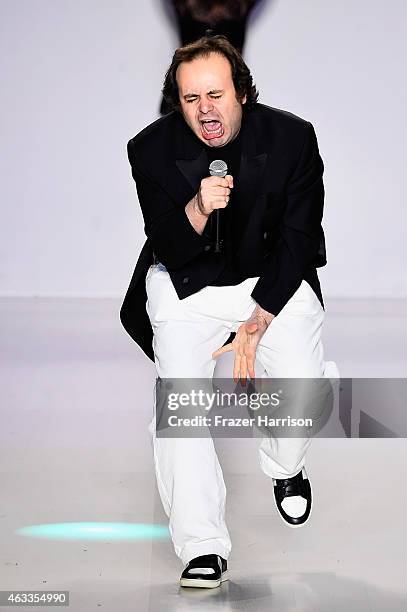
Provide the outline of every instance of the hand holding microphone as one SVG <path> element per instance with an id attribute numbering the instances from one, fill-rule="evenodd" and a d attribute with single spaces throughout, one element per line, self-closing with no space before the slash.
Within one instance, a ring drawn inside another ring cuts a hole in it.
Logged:
<path id="1" fill-rule="evenodd" d="M 197 194 L 197 203 L 199 211 L 204 215 L 208 216 L 216 209 L 216 231 L 215 252 L 218 253 L 221 251 L 220 245 L 219 226 L 219 209 L 224 208 L 228 205 L 230 198 L 230 193 L 233 186 L 233 177 L 227 174 L 227 166 L 225 162 L 221 160 L 215 160 L 210 164 L 209 171 L 211 176 L 202 179 L 199 190 Z"/>
<path id="2" fill-rule="evenodd" d="M 230 196 L 230 191 L 233 186 L 233 178 L 230 174 L 223 177 L 212 176 L 202 179 L 198 193 L 197 192 L 198 207 L 201 213 L 208 216 L 216 209 L 225 208 L 228 204 Z"/>

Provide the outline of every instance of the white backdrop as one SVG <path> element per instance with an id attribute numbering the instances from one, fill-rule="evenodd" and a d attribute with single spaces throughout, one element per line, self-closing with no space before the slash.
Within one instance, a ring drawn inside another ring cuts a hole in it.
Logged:
<path id="1" fill-rule="evenodd" d="M 178 39 L 162 1 L 115 0 L 0 0 L 0 58 L 2 70 L 1 121 L 2 154 L 1 158 L 0 295 L 124 296 L 138 254 L 144 241 L 143 223 L 126 154 L 127 140 L 157 117 L 162 81 Z M 403 61 L 407 51 L 402 29 L 407 16 L 405 1 L 347 0 L 340 2 L 321 0 L 266 0 L 250 21 L 245 56 L 260 91 L 260 101 L 305 117 L 314 124 L 325 166 L 326 199 L 324 221 L 329 265 L 319 271 L 325 297 L 407 297 L 407 284 L 405 272 L 407 211 L 401 187 L 406 169 L 406 90 Z"/>

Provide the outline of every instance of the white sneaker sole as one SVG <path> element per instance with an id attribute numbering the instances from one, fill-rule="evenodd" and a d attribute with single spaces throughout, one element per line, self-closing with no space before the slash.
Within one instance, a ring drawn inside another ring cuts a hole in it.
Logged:
<path id="1" fill-rule="evenodd" d="M 186 587 L 207 588 L 215 588 L 220 586 L 222 582 L 228 580 L 228 570 L 222 573 L 220 580 L 199 579 L 189 578 L 180 578 L 180 586 Z"/>

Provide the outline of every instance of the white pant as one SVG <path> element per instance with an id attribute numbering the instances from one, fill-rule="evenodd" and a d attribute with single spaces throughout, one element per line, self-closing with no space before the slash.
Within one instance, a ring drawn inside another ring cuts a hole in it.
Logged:
<path id="1" fill-rule="evenodd" d="M 182 300 L 178 298 L 167 270 L 161 263 L 150 267 L 146 276 L 147 310 L 154 332 L 153 345 L 157 375 L 161 378 L 212 378 L 216 364 L 211 354 L 222 346 L 232 331 L 236 331 L 241 323 L 249 318 L 257 304 L 250 295 L 259 277 L 249 278 L 238 285 L 221 287 L 209 286 Z M 176 554 L 184 564 L 196 556 L 213 553 L 227 559 L 231 549 L 231 542 L 225 521 L 226 490 L 221 469 L 212 438 L 156 438 L 155 411 L 149 429 L 152 438 L 157 484 L 164 509 L 169 519 L 169 527 Z M 316 295 L 307 282 L 303 280 L 301 285 L 270 325 L 258 344 L 256 358 L 265 368 L 267 376 L 271 378 L 340 378 L 335 362 L 325 362 L 321 334 L 325 313 Z M 283 478 L 295 476 L 303 467 L 310 438 L 282 438 L 262 437 L 259 447 L 260 467 L 268 477 Z"/>

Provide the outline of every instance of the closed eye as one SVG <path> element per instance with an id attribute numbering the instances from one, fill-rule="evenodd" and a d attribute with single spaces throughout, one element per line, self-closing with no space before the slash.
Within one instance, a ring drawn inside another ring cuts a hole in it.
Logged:
<path id="1" fill-rule="evenodd" d="M 187 103 L 191 103 L 195 101 L 196 99 L 195 97 L 194 99 L 190 99 L 186 100 Z M 217 95 L 219 96 L 211 96 L 212 99 L 217 99 L 221 98 L 221 95 Z"/>

